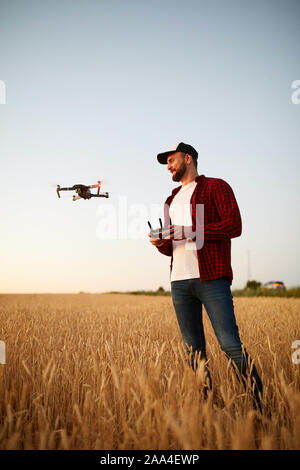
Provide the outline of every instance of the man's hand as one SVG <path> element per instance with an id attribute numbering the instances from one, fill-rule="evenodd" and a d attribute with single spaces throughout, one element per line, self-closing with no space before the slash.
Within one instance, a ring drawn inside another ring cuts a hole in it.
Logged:
<path id="1" fill-rule="evenodd" d="M 150 237 L 150 241 L 154 246 L 159 247 L 163 245 L 165 243 L 166 239 L 155 238 L 151 238 L 151 234 L 149 232 L 148 237 Z"/>
<path id="2" fill-rule="evenodd" d="M 151 237 L 151 233 L 147 234 L 150 239 L 150 241 L 154 246 L 159 247 L 163 245 L 167 240 L 173 239 L 174 235 L 174 226 L 172 225 L 168 227 L 169 228 L 163 230 L 162 233 L 162 238 L 155 238 Z"/>

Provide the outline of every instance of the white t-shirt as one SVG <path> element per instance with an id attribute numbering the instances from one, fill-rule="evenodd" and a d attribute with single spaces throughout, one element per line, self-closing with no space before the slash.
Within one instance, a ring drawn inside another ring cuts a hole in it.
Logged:
<path id="1" fill-rule="evenodd" d="M 196 243 L 187 239 L 182 240 L 173 241 L 173 262 L 171 274 L 171 283 L 172 281 L 196 278 L 200 277 L 197 255 Z M 187 226 L 192 227 L 191 207 L 190 202 L 197 183 L 194 181 L 190 183 L 181 187 L 181 188 L 175 196 L 170 206 L 169 214 L 173 225 Z"/>

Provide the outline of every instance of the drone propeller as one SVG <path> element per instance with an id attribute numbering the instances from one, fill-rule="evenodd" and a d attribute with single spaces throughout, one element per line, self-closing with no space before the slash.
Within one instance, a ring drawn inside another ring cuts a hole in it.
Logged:
<path id="1" fill-rule="evenodd" d="M 87 187 L 92 188 L 99 188 L 97 187 L 101 186 L 101 182 L 100 181 L 96 184 L 90 185 Z"/>
<path id="2" fill-rule="evenodd" d="M 89 188 L 96 188 L 98 189 L 97 194 L 98 195 L 99 195 L 101 187 L 102 182 L 100 180 L 96 183 L 98 184 L 90 185 Z"/>

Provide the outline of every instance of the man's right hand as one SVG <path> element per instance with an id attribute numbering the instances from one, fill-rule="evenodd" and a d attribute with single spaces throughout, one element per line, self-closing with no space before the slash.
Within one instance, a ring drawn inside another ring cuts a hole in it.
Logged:
<path id="1" fill-rule="evenodd" d="M 148 236 L 150 239 L 151 244 L 152 244 L 157 247 L 159 247 L 163 245 L 165 243 L 166 239 L 155 238 L 151 238 L 151 233 L 149 233 Z"/>

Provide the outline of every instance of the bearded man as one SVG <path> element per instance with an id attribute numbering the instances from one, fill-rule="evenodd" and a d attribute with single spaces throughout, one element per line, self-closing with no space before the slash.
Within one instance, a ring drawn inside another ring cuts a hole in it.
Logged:
<path id="1" fill-rule="evenodd" d="M 181 142 L 167 151 L 157 155 L 158 162 L 166 166 L 167 170 L 171 172 L 173 181 L 181 183 L 166 200 L 164 214 L 164 226 L 169 228 L 161 238 L 154 238 L 149 234 L 150 242 L 163 254 L 171 257 L 170 276 L 172 299 L 179 326 L 188 356 L 188 363 L 195 370 L 200 359 L 205 361 L 206 379 L 204 386 L 204 398 L 212 387 L 211 375 L 207 363 L 206 345 L 203 324 L 202 307 L 204 306 L 222 350 L 232 362 L 238 378 L 246 386 L 248 377 L 250 381 L 253 407 L 261 412 L 262 383 L 256 368 L 241 341 L 235 316 L 231 287 L 233 276 L 231 264 L 231 239 L 241 235 L 242 227 L 240 212 L 233 191 L 228 183 L 222 179 L 197 174 L 198 152 L 191 145 Z"/>

